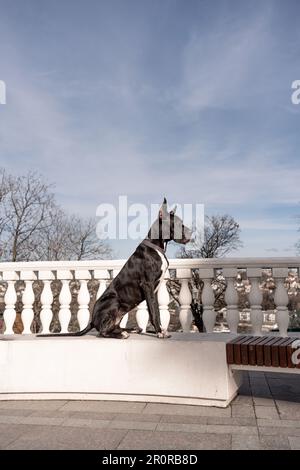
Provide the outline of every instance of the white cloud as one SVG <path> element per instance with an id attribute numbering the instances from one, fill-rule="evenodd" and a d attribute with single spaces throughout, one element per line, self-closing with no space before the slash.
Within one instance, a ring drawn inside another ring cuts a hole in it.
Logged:
<path id="1" fill-rule="evenodd" d="M 261 93 L 269 91 L 272 82 L 268 84 L 269 77 L 266 73 L 265 66 L 268 60 L 274 44 L 273 37 L 268 31 L 271 14 L 270 8 L 262 6 L 262 10 L 245 24 L 242 20 L 240 24 L 231 24 L 224 19 L 223 24 L 217 21 L 208 34 L 204 35 L 200 31 L 193 33 L 185 49 L 183 56 L 183 78 L 181 87 L 177 96 L 181 111 L 194 112 L 208 107 L 217 108 L 239 108 L 244 106 L 248 107 L 252 105 L 253 94 L 262 98 Z"/>

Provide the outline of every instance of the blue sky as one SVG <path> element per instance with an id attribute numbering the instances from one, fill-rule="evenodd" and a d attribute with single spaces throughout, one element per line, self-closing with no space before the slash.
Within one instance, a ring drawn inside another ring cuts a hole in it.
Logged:
<path id="1" fill-rule="evenodd" d="M 58 200 L 68 211 L 92 216 L 101 202 L 117 203 L 118 194 L 128 195 L 129 202 L 158 203 L 166 195 L 171 203 L 205 203 L 206 213 L 230 213 L 240 223 L 244 247 L 233 256 L 291 256 L 295 254 L 294 245 L 298 238 L 299 191 L 300 107 L 291 103 L 291 83 L 300 78 L 300 2 L 296 0 L 279 1 L 199 0 L 50 0 L 0 0 L 0 77 L 7 85 L 7 105 L 0 105 L 0 165 L 16 175 L 35 169 L 55 184 Z M 127 256 L 135 244 L 114 244 L 120 256 Z"/>

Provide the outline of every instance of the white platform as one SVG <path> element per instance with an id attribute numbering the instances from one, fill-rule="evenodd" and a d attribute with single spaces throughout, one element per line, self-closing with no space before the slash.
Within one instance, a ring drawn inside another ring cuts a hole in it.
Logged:
<path id="1" fill-rule="evenodd" d="M 94 399 L 156 402 L 226 407 L 236 395 L 240 383 L 241 371 L 231 370 L 226 363 L 226 343 L 232 336 L 228 334 L 173 333 L 170 339 L 161 340 L 152 335 L 131 335 L 128 340 L 105 339 L 91 335 L 75 338 L 37 338 L 31 335 L 0 336 L 0 400 L 15 399 Z"/>

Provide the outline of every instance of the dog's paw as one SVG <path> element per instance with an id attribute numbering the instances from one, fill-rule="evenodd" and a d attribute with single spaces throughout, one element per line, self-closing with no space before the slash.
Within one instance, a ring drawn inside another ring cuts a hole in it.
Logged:
<path id="1" fill-rule="evenodd" d="M 124 331 L 121 333 L 122 338 L 125 339 L 129 338 L 129 336 L 130 336 L 128 332 Z"/>
<path id="2" fill-rule="evenodd" d="M 161 339 L 163 339 L 170 338 L 171 336 L 166 330 L 162 330 L 164 331 L 157 333 L 157 337 Z"/>

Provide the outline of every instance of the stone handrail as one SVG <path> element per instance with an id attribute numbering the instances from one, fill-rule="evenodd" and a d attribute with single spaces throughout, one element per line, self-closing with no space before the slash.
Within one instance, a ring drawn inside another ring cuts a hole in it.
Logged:
<path id="1" fill-rule="evenodd" d="M 192 317 L 190 306 L 192 299 L 189 283 L 192 277 L 192 270 L 197 270 L 200 278 L 203 282 L 202 297 L 203 313 L 203 320 L 206 332 L 209 333 L 213 331 L 216 319 L 216 312 L 214 308 L 215 297 L 212 285 L 217 270 L 221 270 L 227 285 L 225 293 L 226 309 L 226 319 L 231 333 L 237 333 L 240 316 L 238 308 L 238 296 L 235 283 L 238 270 L 242 269 L 246 271 L 251 287 L 249 298 L 251 310 L 250 317 L 254 334 L 261 334 L 263 321 L 262 302 L 262 292 L 260 286 L 261 277 L 263 269 L 270 269 L 276 286 L 274 299 L 276 306 L 276 319 L 281 335 L 286 336 L 289 322 L 288 297 L 285 281 L 291 268 L 298 270 L 300 263 L 300 258 L 295 257 L 283 258 L 243 258 L 211 259 L 171 259 L 169 267 L 164 280 L 159 289 L 158 296 L 162 327 L 167 329 L 170 321 L 169 304 L 169 295 L 167 287 L 167 282 L 170 276 L 169 270 L 175 270 L 175 277 L 180 284 L 180 290 L 178 298 L 180 309 L 179 317 L 181 325 L 183 331 L 187 332 L 191 330 Z M 61 328 L 61 333 L 67 332 L 71 316 L 70 306 L 71 302 L 70 281 L 77 280 L 80 284 L 77 301 L 78 305 L 77 319 L 81 330 L 88 324 L 90 316 L 89 306 L 90 298 L 88 283 L 91 279 L 97 280 L 99 284 L 96 298 L 99 298 L 112 278 L 119 272 L 126 260 L 97 260 L 92 261 L 10 262 L 0 263 L 0 281 L 4 282 L 7 286 L 4 297 L 5 307 L 3 316 L 5 324 L 4 334 L 13 334 L 13 327 L 16 317 L 16 307 L 17 296 L 15 285 L 17 281 L 22 281 L 26 284 L 22 294 L 23 309 L 21 315 L 24 328 L 22 334 L 31 334 L 31 327 L 34 316 L 33 305 L 35 298 L 33 287 L 33 282 L 37 280 L 43 282 L 40 317 L 43 332 L 48 334 L 53 315 L 52 307 L 53 299 L 53 294 L 50 283 L 55 280 L 61 280 L 62 286 L 59 296 L 59 320 Z M 136 318 L 139 327 L 145 332 L 148 322 L 148 313 L 146 303 L 144 302 L 137 307 Z M 121 326 L 125 328 L 128 315 L 123 318 Z"/>

